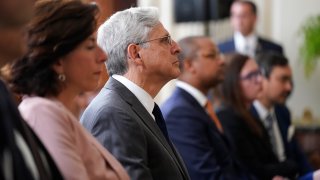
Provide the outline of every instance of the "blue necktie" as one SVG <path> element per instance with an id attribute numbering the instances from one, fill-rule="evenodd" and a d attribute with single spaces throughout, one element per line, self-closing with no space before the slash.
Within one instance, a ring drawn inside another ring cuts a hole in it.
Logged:
<path id="1" fill-rule="evenodd" d="M 168 134 L 165 122 L 160 109 L 158 105 L 155 102 L 154 108 L 152 112 L 153 116 L 154 114 L 155 120 L 158 126 L 169 143 L 170 141 L 168 135 Z"/>

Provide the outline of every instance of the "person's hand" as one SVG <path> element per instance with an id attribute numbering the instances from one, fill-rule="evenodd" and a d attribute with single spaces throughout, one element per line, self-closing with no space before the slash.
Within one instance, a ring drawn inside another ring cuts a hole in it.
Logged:
<path id="1" fill-rule="evenodd" d="M 316 180 L 320 179 L 320 169 L 318 170 L 316 170 L 313 174 L 313 179 Z"/>
<path id="2" fill-rule="evenodd" d="M 280 176 L 276 175 L 278 176 L 275 176 L 271 179 L 274 180 L 286 180 L 287 178 Z"/>

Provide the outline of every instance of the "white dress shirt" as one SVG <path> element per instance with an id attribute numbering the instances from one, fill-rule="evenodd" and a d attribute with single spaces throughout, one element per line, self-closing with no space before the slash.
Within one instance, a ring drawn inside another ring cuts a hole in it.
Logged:
<path id="1" fill-rule="evenodd" d="M 185 90 L 186 91 L 192 96 L 194 97 L 199 104 L 203 107 L 206 105 L 207 101 L 207 97 L 200 91 L 194 87 L 189 84 L 182 81 L 180 81 L 178 80 L 176 84 L 177 86 L 178 87 Z"/>
<path id="2" fill-rule="evenodd" d="M 154 107 L 154 103 L 155 103 L 152 97 L 143 89 L 125 77 L 123 76 L 114 74 L 113 76 L 112 74 L 112 78 L 116 79 L 118 81 L 130 90 L 137 98 L 142 104 L 149 113 L 154 120 L 156 119 L 152 113 Z"/>
<path id="3" fill-rule="evenodd" d="M 254 33 L 251 34 L 245 37 L 239 32 L 235 32 L 234 35 L 235 47 L 236 51 L 242 54 L 248 55 L 249 56 L 253 58 L 255 56 L 256 48 L 258 44 L 258 38 L 256 34 Z"/>
<path id="4" fill-rule="evenodd" d="M 281 135 L 277 119 L 273 108 L 269 111 L 257 100 L 256 99 L 253 103 L 254 106 L 261 120 L 265 127 L 267 127 L 267 121 L 266 119 L 269 113 L 272 116 L 273 120 L 272 128 L 276 147 L 274 147 L 276 156 L 277 156 L 279 161 L 284 161 L 286 158 L 285 151 Z"/>

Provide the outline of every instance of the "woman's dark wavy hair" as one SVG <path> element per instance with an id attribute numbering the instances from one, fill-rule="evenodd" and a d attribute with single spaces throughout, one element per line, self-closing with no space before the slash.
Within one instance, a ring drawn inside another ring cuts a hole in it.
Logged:
<path id="1" fill-rule="evenodd" d="M 27 28 L 27 52 L 22 58 L 13 63 L 11 70 L 11 78 L 9 81 L 10 86 L 14 92 L 21 94 L 44 96 L 50 95 L 54 96 L 58 95 L 61 90 L 63 85 L 58 81 L 58 75 L 53 69 L 53 65 L 62 57 L 68 54 L 87 38 L 96 30 L 98 7 L 94 4 L 87 4 L 83 3 L 79 0 L 39 0 L 35 6 L 35 14 Z"/>
<path id="2" fill-rule="evenodd" d="M 240 74 L 242 69 L 246 63 L 246 62 L 251 58 L 245 55 L 235 53 L 235 54 L 230 55 L 228 64 L 226 68 L 224 81 L 221 85 L 221 91 L 223 98 L 224 105 L 225 105 L 232 108 L 236 113 L 240 115 L 252 131 L 254 133 L 258 135 L 262 135 L 262 130 L 261 128 L 250 113 L 245 101 L 244 93 L 242 90 L 240 83 Z"/>

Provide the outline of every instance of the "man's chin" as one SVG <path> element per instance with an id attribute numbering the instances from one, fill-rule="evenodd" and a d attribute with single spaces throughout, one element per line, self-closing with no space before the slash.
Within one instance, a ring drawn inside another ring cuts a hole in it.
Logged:
<path id="1" fill-rule="evenodd" d="M 276 100 L 276 104 L 284 105 L 286 102 L 287 98 L 280 98 Z"/>

